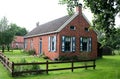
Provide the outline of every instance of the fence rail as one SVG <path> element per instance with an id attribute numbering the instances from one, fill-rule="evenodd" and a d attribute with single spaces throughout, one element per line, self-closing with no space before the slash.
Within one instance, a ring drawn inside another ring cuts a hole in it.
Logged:
<path id="1" fill-rule="evenodd" d="M 8 60 L 10 59 L 5 56 L 3 55 L 5 54 L 0 53 L 0 60 L 3 65 L 11 72 L 12 76 L 15 76 L 17 74 L 29 73 L 38 72 L 38 73 L 45 72 L 48 74 L 50 70 L 51 71 L 66 70 L 71 70 L 73 73 L 74 69 L 85 68 L 86 69 L 90 67 L 93 67 L 94 70 L 96 66 L 95 60 L 96 61 L 95 59 L 90 60 L 86 60 L 74 61 L 66 61 L 60 62 L 62 61 L 56 62 L 51 62 L 45 61 L 47 62 L 41 62 L 27 63 L 17 63 L 11 62 Z M 45 69 L 33 70 L 19 71 L 15 71 L 15 67 L 22 66 L 29 66 L 30 65 L 44 65 L 45 67 Z M 50 65 L 53 64 L 66 64 L 64 63 L 69 63 L 70 65 L 70 67 L 58 68 L 50 68 Z M 77 62 L 84 62 L 84 65 L 80 66 L 75 66 L 74 62 L 75 63 L 79 63 Z M 92 65 L 85 64 L 88 62 L 92 62 Z"/>
<path id="2" fill-rule="evenodd" d="M 4 54 L 0 52 L 0 61 L 11 73 L 12 71 L 12 62 L 9 61 L 9 57 L 8 59 Z"/>

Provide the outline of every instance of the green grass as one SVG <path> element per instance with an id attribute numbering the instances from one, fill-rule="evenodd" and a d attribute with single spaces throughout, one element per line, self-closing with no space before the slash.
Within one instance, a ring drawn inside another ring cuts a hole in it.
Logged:
<path id="1" fill-rule="evenodd" d="M 82 69 L 75 69 L 74 72 L 71 72 L 71 70 L 63 71 L 57 71 L 49 72 L 48 76 L 47 74 L 31 75 L 23 76 L 15 77 L 11 77 L 10 73 L 9 73 L 7 69 L 6 71 L 6 67 L 5 69 L 1 63 L 0 64 L 0 79 L 120 79 L 120 66 L 119 68 L 120 64 L 120 55 L 116 55 L 114 56 L 105 56 L 101 59 L 98 59 L 96 62 L 96 64 L 97 66 L 95 70 L 91 69 L 93 68 L 88 68 L 88 70 Z M 35 60 L 41 61 L 42 60 L 38 57 L 36 57 Z M 6 55 L 11 57 L 12 58 L 11 56 L 13 55 L 9 54 L 6 53 Z M 64 64 L 61 66 L 65 66 L 69 64 Z M 17 58 L 17 55 L 16 56 L 14 52 L 14 54 Z M 19 53 L 15 53 L 17 54 Z M 28 56 L 27 54 L 26 56 Z M 32 58 L 34 59 L 34 57 Z M 30 60 L 32 60 L 31 58 Z"/>
<path id="2" fill-rule="evenodd" d="M 5 55 L 11 60 L 9 61 L 15 62 L 15 63 L 20 61 L 20 60 L 25 58 L 27 61 L 28 62 L 32 62 L 35 61 L 36 62 L 47 61 L 42 58 L 38 56 L 29 55 L 29 54 L 20 50 L 13 50 L 13 53 L 12 51 L 10 52 L 5 52 L 4 55 Z"/>

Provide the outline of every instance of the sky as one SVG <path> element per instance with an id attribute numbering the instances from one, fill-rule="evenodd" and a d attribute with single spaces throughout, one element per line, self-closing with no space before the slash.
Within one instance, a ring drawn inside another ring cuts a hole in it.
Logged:
<path id="1" fill-rule="evenodd" d="M 24 27 L 29 31 L 30 31 L 34 28 L 36 27 L 36 23 L 39 22 L 40 25 L 47 22 L 61 17 L 67 15 L 67 12 L 66 7 L 67 6 L 58 4 L 58 1 L 60 0 L 0 0 L 0 20 L 4 16 L 8 19 L 9 23 L 15 23 L 19 26 Z M 90 11 L 89 10 L 83 9 L 83 12 L 90 22 L 92 22 L 92 15 Z M 120 21 L 119 23 L 120 18 L 116 18 L 116 24 L 119 25 L 120 25 Z"/>

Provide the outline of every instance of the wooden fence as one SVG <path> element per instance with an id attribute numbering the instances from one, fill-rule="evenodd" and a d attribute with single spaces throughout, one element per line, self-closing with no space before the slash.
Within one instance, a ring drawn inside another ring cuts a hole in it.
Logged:
<path id="1" fill-rule="evenodd" d="M 9 61 L 9 57 L 8 59 L 4 54 L 0 52 L 0 61 L 12 74 L 12 65 L 13 63 Z"/>
<path id="2" fill-rule="evenodd" d="M 95 59 L 89 60 L 74 61 L 67 61 L 59 62 L 61 61 L 55 62 L 51 62 L 45 61 L 47 62 L 41 62 L 27 63 L 18 63 L 10 62 L 8 58 L 1 53 L 0 54 L 0 60 L 5 67 L 11 72 L 12 76 L 15 76 L 17 74 L 29 73 L 38 72 L 36 73 L 46 72 L 48 75 L 49 71 L 67 70 L 71 70 L 73 73 L 74 69 L 83 68 L 88 69 L 86 68 L 93 67 L 94 70 L 96 66 L 95 61 Z M 30 66 L 31 65 L 45 65 L 45 68 L 44 69 L 34 70 L 19 71 L 15 71 L 15 67 L 22 66 Z M 62 63 L 67 63 L 71 64 L 70 67 L 59 68 L 55 68 L 51 69 L 49 66 L 49 65 L 54 64 L 64 64 Z M 79 63 L 77 62 L 84 62 L 84 65 L 80 66 L 82 65 L 78 66 L 74 66 L 75 63 Z M 92 62 L 91 66 L 90 63 L 88 66 L 87 62 Z"/>

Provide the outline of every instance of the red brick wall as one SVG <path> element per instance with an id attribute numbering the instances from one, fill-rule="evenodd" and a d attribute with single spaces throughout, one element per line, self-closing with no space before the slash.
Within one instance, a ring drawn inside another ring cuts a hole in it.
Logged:
<path id="1" fill-rule="evenodd" d="M 82 15 L 80 15 L 77 17 L 71 22 L 59 33 L 60 37 L 60 45 L 59 45 L 61 48 L 61 37 L 64 36 L 75 36 L 76 38 L 76 51 L 73 53 L 68 52 L 66 53 L 61 52 L 61 50 L 58 52 L 60 52 L 60 56 L 74 56 L 72 55 L 81 56 L 82 55 L 83 56 L 87 55 L 91 58 L 96 58 L 97 56 L 97 34 L 91 29 L 90 28 L 89 32 L 87 32 L 83 29 L 86 27 L 89 27 L 90 26 L 89 23 L 88 24 Z M 91 37 L 92 39 L 92 51 L 88 53 L 86 52 L 80 52 L 80 37 Z M 70 26 L 72 25 L 76 27 L 76 30 L 70 30 Z"/>
<path id="2" fill-rule="evenodd" d="M 36 54 L 39 54 L 39 42 L 41 37 L 42 41 L 42 48 L 43 48 L 42 50 L 46 56 L 47 56 L 51 59 L 53 60 L 53 59 L 58 57 L 61 56 L 67 56 L 65 55 L 70 56 L 76 55 L 77 56 L 84 55 L 88 54 L 90 56 L 88 57 L 95 58 L 97 57 L 97 36 L 95 32 L 91 29 L 89 32 L 85 32 L 84 28 L 87 27 L 91 26 L 87 23 L 87 21 L 82 17 L 84 16 L 80 15 L 77 17 L 71 22 L 61 31 L 59 33 L 46 35 L 42 36 L 33 37 L 33 38 L 28 38 L 28 42 L 27 49 L 25 50 L 29 50 L 30 48 L 30 40 L 32 39 L 33 41 L 33 46 L 36 52 Z M 76 51 L 73 53 L 65 53 L 61 52 L 61 37 L 63 36 L 75 36 L 76 38 Z M 87 53 L 83 52 L 80 52 L 80 37 L 91 37 L 92 39 L 92 52 Z M 57 47 L 56 52 L 49 52 L 48 49 L 48 37 L 53 35 L 56 35 L 57 37 L 57 44 L 56 42 L 57 46 L 56 44 Z M 76 30 L 70 30 L 70 26 L 73 25 L 76 27 Z"/>
<path id="3" fill-rule="evenodd" d="M 59 38 L 58 34 L 48 34 L 50 35 L 39 36 L 31 38 L 27 38 L 28 43 L 26 44 L 28 44 L 26 50 L 30 50 L 30 41 L 32 38 L 33 42 L 33 47 L 35 50 L 37 55 L 39 55 L 39 43 L 41 38 L 42 40 L 42 51 L 44 54 L 44 55 L 48 56 L 52 61 L 54 58 L 58 58 L 59 56 L 59 45 L 60 44 L 56 43 L 57 45 L 56 46 L 57 48 L 55 52 L 48 51 L 48 42 L 49 36 L 53 36 L 56 35 L 57 37 L 57 42 L 59 42 Z"/>

